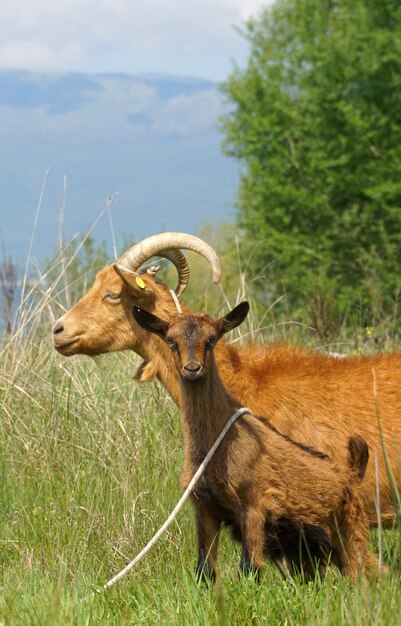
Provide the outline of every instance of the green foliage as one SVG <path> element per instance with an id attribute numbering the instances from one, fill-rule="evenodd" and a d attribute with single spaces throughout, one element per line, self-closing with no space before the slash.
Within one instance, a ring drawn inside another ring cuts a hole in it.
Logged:
<path id="1" fill-rule="evenodd" d="M 248 22 L 245 35 L 251 45 L 246 69 L 235 68 L 223 88 L 231 107 L 222 122 L 226 153 L 240 160 L 244 166 L 238 200 L 240 226 L 244 229 L 255 271 L 268 266 L 270 276 L 264 287 L 272 300 L 285 291 L 291 314 L 321 326 L 321 335 L 329 335 L 339 328 L 345 317 L 353 316 L 360 325 L 375 325 L 378 319 L 399 317 L 397 303 L 399 298 L 401 262 L 401 5 L 397 0 L 279 0 L 258 19 Z M 325 312 L 323 321 L 318 313 L 321 306 Z"/>

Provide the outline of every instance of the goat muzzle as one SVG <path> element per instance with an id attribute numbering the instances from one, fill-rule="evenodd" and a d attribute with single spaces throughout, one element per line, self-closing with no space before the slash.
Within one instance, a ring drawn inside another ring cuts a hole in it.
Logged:
<path id="1" fill-rule="evenodd" d="M 188 361 L 182 368 L 182 376 L 188 381 L 192 382 L 200 379 L 203 375 L 204 371 L 204 367 L 199 362 L 195 361 Z"/>
<path id="2" fill-rule="evenodd" d="M 57 320 L 53 328 L 53 342 L 54 346 L 57 351 L 65 356 L 69 356 L 75 353 L 75 351 L 71 350 L 72 346 L 76 344 L 79 338 L 75 336 L 69 336 L 65 333 L 65 329 L 64 324 L 61 317 L 59 320 Z"/>

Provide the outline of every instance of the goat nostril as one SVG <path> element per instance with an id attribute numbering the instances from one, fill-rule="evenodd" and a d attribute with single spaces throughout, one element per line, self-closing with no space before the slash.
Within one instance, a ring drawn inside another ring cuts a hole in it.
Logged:
<path id="1" fill-rule="evenodd" d="M 184 367 L 185 370 L 189 372 L 197 372 L 201 369 L 201 365 L 199 363 L 195 362 L 190 362 L 192 363 L 187 363 Z"/>
<path id="2" fill-rule="evenodd" d="M 62 333 L 64 331 L 64 327 L 62 323 L 57 321 L 54 327 L 53 332 L 55 335 L 58 334 Z"/>

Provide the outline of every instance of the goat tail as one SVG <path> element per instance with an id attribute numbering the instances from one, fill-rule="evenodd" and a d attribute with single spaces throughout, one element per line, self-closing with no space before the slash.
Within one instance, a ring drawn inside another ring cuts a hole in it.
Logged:
<path id="1" fill-rule="evenodd" d="M 369 450 L 366 441 L 360 436 L 349 437 L 348 443 L 349 461 L 349 466 L 357 481 L 360 482 L 364 477 L 369 457 Z"/>

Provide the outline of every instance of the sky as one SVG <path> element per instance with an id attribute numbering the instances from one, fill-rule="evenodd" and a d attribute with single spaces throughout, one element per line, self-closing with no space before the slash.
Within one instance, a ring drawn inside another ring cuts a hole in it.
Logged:
<path id="1" fill-rule="evenodd" d="M 153 72 L 195 76 L 221 81 L 231 69 L 233 60 L 240 63 L 246 57 L 247 45 L 236 29 L 251 17 L 257 16 L 262 7 L 270 4 L 271 0 L 129 0 L 68 0 L 63 2 L 52 0 L 14 0 L 0 3 L 0 21 L 2 28 L 0 47 L 0 69 L 19 69 L 42 72 L 117 72 L 133 74 Z"/>
<path id="2" fill-rule="evenodd" d="M 203 222 L 218 223 L 232 216 L 231 208 L 237 182 L 238 165 L 221 154 L 221 135 L 216 124 L 224 108 L 216 83 L 204 79 L 140 75 L 102 74 L 95 75 L 68 73 L 56 75 L 16 71 L 0 72 L 0 239 L 13 254 L 23 258 L 28 248 L 43 181 L 45 181 L 33 249 L 34 257 L 50 257 L 59 237 L 60 205 L 65 204 L 63 229 L 67 239 L 84 234 L 96 221 L 108 198 L 118 193 L 111 210 L 117 242 L 129 234 L 136 240 L 163 230 L 175 230 L 194 233 Z M 108 217 L 104 215 L 93 232 L 95 239 L 111 243 Z"/>
<path id="3" fill-rule="evenodd" d="M 137 240 L 161 230 L 183 230 L 195 234 L 203 222 L 217 223 L 233 217 L 235 195 L 239 180 L 239 165 L 222 154 L 219 121 L 225 106 L 217 85 L 228 77 L 234 63 L 245 65 L 248 50 L 246 40 L 237 32 L 246 20 L 257 15 L 271 0 L 76 0 L 14 0 L 0 3 L 0 146 L 0 244 L 18 260 L 23 259 L 30 244 L 38 201 L 45 178 L 32 255 L 43 259 L 49 256 L 57 242 L 61 205 L 65 201 L 65 233 L 67 238 L 80 236 L 95 222 L 109 197 L 118 192 L 112 211 L 117 242 L 129 233 Z M 93 233 L 96 239 L 106 240 L 110 249 L 110 226 L 105 215 Z"/>

